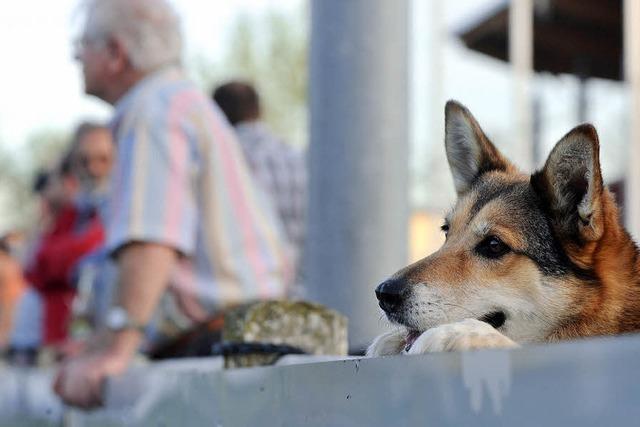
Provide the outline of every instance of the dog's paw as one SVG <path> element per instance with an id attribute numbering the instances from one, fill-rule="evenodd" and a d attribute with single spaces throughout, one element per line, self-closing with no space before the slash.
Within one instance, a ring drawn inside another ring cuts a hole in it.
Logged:
<path id="1" fill-rule="evenodd" d="M 406 345 L 406 339 L 407 331 L 395 330 L 381 335 L 375 338 L 371 345 L 367 348 L 366 355 L 368 357 L 374 357 L 400 354 Z"/>
<path id="2" fill-rule="evenodd" d="M 432 352 L 451 351 L 464 351 L 491 348 L 513 348 L 519 345 L 498 331 L 490 325 L 484 322 L 474 319 L 467 319 L 462 321 L 454 323 L 442 325 L 428 330 L 420 335 L 409 349 L 407 354 L 420 354 Z"/>

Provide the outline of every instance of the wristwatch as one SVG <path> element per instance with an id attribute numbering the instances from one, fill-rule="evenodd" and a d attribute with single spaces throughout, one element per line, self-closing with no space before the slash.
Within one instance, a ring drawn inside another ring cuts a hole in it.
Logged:
<path id="1" fill-rule="evenodd" d="M 145 332 L 146 326 L 135 322 L 130 319 L 127 310 L 120 306 L 113 306 L 108 312 L 106 316 L 105 323 L 106 327 L 110 330 L 116 332 L 133 329 L 141 332 Z"/>

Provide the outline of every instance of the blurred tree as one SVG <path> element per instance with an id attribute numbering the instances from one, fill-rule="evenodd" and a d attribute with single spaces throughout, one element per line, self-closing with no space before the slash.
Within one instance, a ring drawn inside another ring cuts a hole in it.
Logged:
<path id="1" fill-rule="evenodd" d="M 0 149 L 0 214 L 2 218 L 2 226 L 0 229 L 0 233 L 27 225 L 22 223 L 21 218 L 28 216 L 30 211 L 29 186 L 24 171 L 18 167 L 19 163 L 11 153 L 5 148 Z M 27 215 L 22 211 L 26 206 Z"/>
<path id="2" fill-rule="evenodd" d="M 36 173 L 40 170 L 53 168 L 60 159 L 67 148 L 69 137 L 63 132 L 50 129 L 44 129 L 36 132 L 28 139 L 20 155 L 11 152 L 6 148 L 0 148 L 0 233 L 9 230 L 31 228 L 37 219 L 36 201 L 32 194 L 32 186 Z"/>
<path id="3" fill-rule="evenodd" d="M 27 158 L 25 163 L 30 173 L 34 173 L 39 169 L 43 168 L 47 169 L 55 167 L 65 153 L 69 146 L 70 140 L 70 136 L 68 133 L 53 129 L 41 129 L 32 134 L 28 139 L 26 143 L 26 154 Z"/>
<path id="4" fill-rule="evenodd" d="M 222 60 L 215 62 L 208 61 L 202 57 L 195 57 L 189 65 L 194 77 L 208 93 L 212 88 L 231 79 L 241 79 L 250 81 L 255 85 L 261 96 L 265 120 L 273 129 L 290 143 L 298 146 L 307 144 L 307 97 L 308 7 L 306 3 L 302 9 L 291 14 L 271 12 L 263 15 L 239 15 L 228 37 L 227 48 Z"/>

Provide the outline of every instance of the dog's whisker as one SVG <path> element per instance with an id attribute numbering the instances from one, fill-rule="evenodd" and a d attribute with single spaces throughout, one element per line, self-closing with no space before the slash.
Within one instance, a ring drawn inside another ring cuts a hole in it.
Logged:
<path id="1" fill-rule="evenodd" d="M 450 321 L 446 310 L 441 306 L 440 307 L 440 303 L 436 303 L 438 304 L 432 304 L 429 306 L 434 307 L 439 310 L 447 323 L 451 322 Z"/>
<path id="2" fill-rule="evenodd" d="M 477 314 L 471 310 L 470 310 L 463 306 L 448 302 L 441 302 L 441 304 L 458 308 L 463 310 L 469 313 L 475 318 L 479 317 L 478 314 Z"/>

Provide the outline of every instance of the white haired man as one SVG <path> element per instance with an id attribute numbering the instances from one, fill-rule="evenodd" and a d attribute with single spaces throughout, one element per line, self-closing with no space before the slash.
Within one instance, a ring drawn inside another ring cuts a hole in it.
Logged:
<path id="1" fill-rule="evenodd" d="M 216 309 L 254 299 L 283 297 L 290 268 L 281 231 L 266 197 L 255 188 L 231 128 L 215 105 L 183 77 L 180 67 L 182 41 L 178 16 L 165 0 L 89 0 L 86 5 L 86 23 L 75 54 L 83 67 L 86 92 L 116 106 L 112 129 L 118 150 L 112 181 L 107 222 L 107 248 L 116 260 L 120 271 L 115 305 L 107 317 L 109 336 L 102 347 L 67 362 L 57 376 L 54 387 L 65 402 L 82 407 L 101 405 L 105 377 L 124 372 L 140 345 L 143 331 L 162 296 L 169 287 L 187 319 L 202 321 Z"/>

